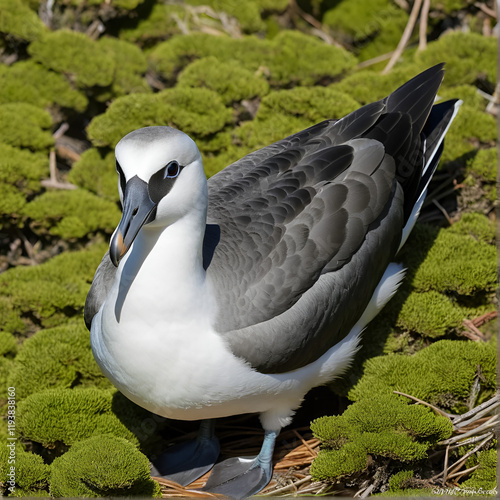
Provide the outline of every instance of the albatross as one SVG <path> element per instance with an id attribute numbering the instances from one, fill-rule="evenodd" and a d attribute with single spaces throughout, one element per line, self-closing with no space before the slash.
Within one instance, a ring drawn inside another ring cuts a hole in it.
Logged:
<path id="1" fill-rule="evenodd" d="M 392 297 L 404 277 L 404 268 L 394 260 L 414 226 L 442 151 L 444 137 L 462 101 L 454 100 L 433 104 L 444 73 L 442 63 L 423 72 L 385 98 L 365 106 L 339 120 L 326 120 L 248 155 L 206 180 L 201 154 L 192 138 L 169 126 L 145 127 L 127 134 L 116 146 L 116 167 L 123 214 L 96 274 L 86 301 L 84 316 L 90 331 L 93 354 L 104 375 L 130 400 L 154 413 L 172 419 L 202 421 L 197 439 L 170 448 L 153 463 L 155 473 L 187 484 L 213 467 L 205 490 L 243 499 L 261 490 L 272 479 L 272 457 L 276 436 L 288 424 L 308 391 L 346 372 L 360 344 L 362 331 Z M 213 419 L 246 413 L 259 413 L 264 435 L 261 451 L 256 457 L 230 459 L 216 464 L 219 450 Z"/>

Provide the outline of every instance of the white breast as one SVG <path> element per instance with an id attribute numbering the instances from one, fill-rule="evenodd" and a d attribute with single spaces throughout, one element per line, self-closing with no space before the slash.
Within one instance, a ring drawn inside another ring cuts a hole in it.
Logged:
<path id="1" fill-rule="evenodd" d="M 196 420 L 253 412 L 263 413 L 262 420 L 266 428 L 278 428 L 288 423 L 295 409 L 309 389 L 327 381 L 346 370 L 357 348 L 359 333 L 364 325 L 360 325 L 345 339 L 331 349 L 315 362 L 294 372 L 272 375 L 257 372 L 241 359 L 234 356 L 211 325 L 215 310 L 210 287 L 201 264 L 194 269 L 190 263 L 200 260 L 189 254 L 196 247 L 190 239 L 196 232 L 181 225 L 174 225 L 157 234 L 141 230 L 132 247 L 121 263 L 113 287 L 101 309 L 92 322 L 91 341 L 95 358 L 105 374 L 122 393 L 144 408 L 166 417 L 185 420 Z"/>

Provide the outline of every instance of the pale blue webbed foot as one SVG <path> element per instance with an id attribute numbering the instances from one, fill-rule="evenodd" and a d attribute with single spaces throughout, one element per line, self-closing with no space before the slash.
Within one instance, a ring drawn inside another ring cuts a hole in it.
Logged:
<path id="1" fill-rule="evenodd" d="M 214 420 L 206 420 L 201 422 L 200 428 L 196 438 L 173 446 L 157 458 L 152 461 L 153 466 L 151 472 L 152 476 L 162 477 L 174 481 L 183 486 L 187 486 L 210 470 L 214 465 L 219 455 L 220 449 L 220 445 L 218 440 L 214 433 Z"/>
<path id="2" fill-rule="evenodd" d="M 231 458 L 215 465 L 203 490 L 213 493 L 223 494 L 235 500 L 247 498 L 259 492 L 270 482 L 273 472 L 272 458 L 274 447 L 278 432 L 274 431 L 266 431 L 263 444 L 260 452 L 258 456 L 254 458 Z"/>

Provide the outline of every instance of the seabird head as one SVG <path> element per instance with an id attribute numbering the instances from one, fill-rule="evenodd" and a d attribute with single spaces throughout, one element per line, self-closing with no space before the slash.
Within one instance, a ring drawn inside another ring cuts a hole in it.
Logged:
<path id="1" fill-rule="evenodd" d="M 166 227 L 196 207 L 206 207 L 206 182 L 200 153 L 194 141 L 184 133 L 167 126 L 156 126 L 138 129 L 123 137 L 117 145 L 115 151 L 118 176 L 118 187 L 123 209 L 122 218 L 112 237 L 110 245 L 110 256 L 115 267 L 129 249 L 143 225 Z"/>

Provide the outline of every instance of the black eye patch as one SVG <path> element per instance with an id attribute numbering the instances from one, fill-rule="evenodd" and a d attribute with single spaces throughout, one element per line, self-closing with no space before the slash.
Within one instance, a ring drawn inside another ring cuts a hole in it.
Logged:
<path id="1" fill-rule="evenodd" d="M 184 167 L 180 165 L 177 161 L 172 161 L 150 177 L 148 185 L 149 196 L 153 202 L 158 203 L 172 188 L 175 181 Z"/>

